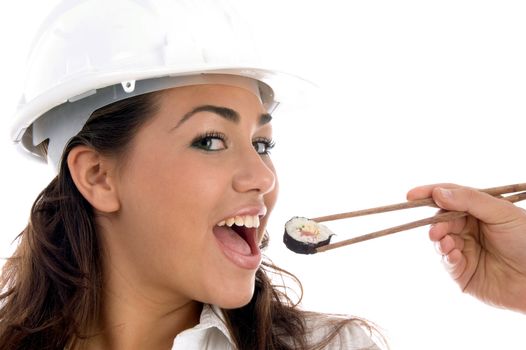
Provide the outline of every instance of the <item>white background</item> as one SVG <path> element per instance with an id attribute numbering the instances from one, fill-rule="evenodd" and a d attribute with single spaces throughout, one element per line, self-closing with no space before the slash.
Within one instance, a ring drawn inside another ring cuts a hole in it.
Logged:
<path id="1" fill-rule="evenodd" d="M 525 181 L 523 121 L 526 111 L 526 8 L 522 1 L 408 1 L 318 1 L 237 1 L 241 12 L 248 15 L 264 58 L 272 65 L 304 76 L 321 86 L 314 101 L 307 107 L 284 107 L 275 114 L 276 149 L 273 156 L 280 176 L 281 195 L 269 227 L 273 240 L 266 255 L 301 278 L 305 289 L 303 307 L 319 311 L 359 315 L 378 323 L 393 349 L 526 349 L 526 316 L 508 311 L 495 309 L 461 293 L 442 268 L 440 258 L 427 238 L 427 227 L 312 256 L 300 256 L 287 251 L 280 241 L 284 222 L 294 215 L 311 217 L 405 201 L 405 192 L 416 185 L 447 181 L 483 188 Z M 13 1 L 0 12 L 1 58 L 1 85 L 0 152 L 2 178 L 0 210 L 1 256 L 8 256 L 14 247 L 9 244 L 25 225 L 31 202 L 52 177 L 49 169 L 18 156 L 8 139 L 8 124 L 22 89 L 23 63 L 34 32 L 42 17 L 56 1 Z M 341 239 L 434 214 L 432 209 L 415 209 L 402 214 L 387 214 L 329 224 Z"/>

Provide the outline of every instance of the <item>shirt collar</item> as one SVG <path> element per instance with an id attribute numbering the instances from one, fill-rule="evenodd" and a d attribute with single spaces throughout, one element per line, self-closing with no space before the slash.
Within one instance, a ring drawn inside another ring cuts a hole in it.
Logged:
<path id="1" fill-rule="evenodd" d="M 204 304 L 200 317 L 200 323 L 193 328 L 195 329 L 206 329 L 215 327 L 224 335 L 230 344 L 234 345 L 234 341 L 231 337 L 227 327 L 223 312 L 220 308 L 214 305 Z"/>

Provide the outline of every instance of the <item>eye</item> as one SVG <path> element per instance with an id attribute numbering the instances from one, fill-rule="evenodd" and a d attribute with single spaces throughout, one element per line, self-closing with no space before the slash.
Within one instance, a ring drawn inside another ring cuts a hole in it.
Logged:
<path id="1" fill-rule="evenodd" d="M 254 140 L 252 144 L 253 144 L 254 148 L 258 154 L 263 155 L 269 155 L 271 150 L 273 149 L 275 145 L 274 141 L 268 138 L 259 138 Z"/>
<path id="2" fill-rule="evenodd" d="M 216 132 L 211 132 L 204 134 L 197 137 L 193 140 L 191 146 L 195 148 L 207 151 L 218 151 L 222 150 L 227 149 L 226 142 L 226 137 L 224 134 Z"/>

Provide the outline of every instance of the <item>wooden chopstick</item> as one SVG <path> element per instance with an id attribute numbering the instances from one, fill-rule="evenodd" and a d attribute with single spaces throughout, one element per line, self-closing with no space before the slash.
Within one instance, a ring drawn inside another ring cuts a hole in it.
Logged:
<path id="1" fill-rule="evenodd" d="M 404 209 L 426 206 L 437 207 L 432 198 L 428 198 L 424 199 L 411 201 L 378 207 L 343 213 L 324 216 L 315 218 L 310 219 L 317 222 L 323 222 L 355 217 L 368 215 Z M 503 186 L 478 190 L 494 196 L 496 196 L 508 193 L 513 193 L 522 191 L 526 191 L 526 183 L 518 183 L 520 184 L 515 184 Z"/>
<path id="2" fill-rule="evenodd" d="M 445 211 L 447 212 L 442 212 L 434 216 L 412 222 L 397 226 L 374 232 L 342 241 L 322 246 L 316 249 L 317 252 L 322 252 L 360 242 L 376 238 L 422 226 L 442 222 L 449 221 L 469 215 L 465 212 L 451 211 Z M 526 192 L 519 193 L 501 198 L 513 203 L 526 199 Z M 494 188 L 497 192 L 500 191 L 498 188 Z M 517 192 L 512 190 L 508 192 Z M 515 187 L 519 185 L 511 185 Z M 495 194 L 500 196 L 500 193 Z"/>

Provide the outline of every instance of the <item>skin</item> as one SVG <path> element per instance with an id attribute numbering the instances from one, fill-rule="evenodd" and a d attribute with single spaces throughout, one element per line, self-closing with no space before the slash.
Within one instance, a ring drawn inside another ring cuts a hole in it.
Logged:
<path id="1" fill-rule="evenodd" d="M 277 198 L 276 174 L 269 155 L 259 152 L 265 145 L 261 143 L 252 144 L 262 138 L 271 138 L 272 130 L 270 122 L 261 126 L 260 115 L 265 112 L 260 102 L 253 93 L 240 87 L 221 85 L 199 85 L 172 89 L 161 92 L 160 110 L 135 136 L 124 159 L 104 156 L 87 147 L 80 146 L 69 152 L 68 161 L 75 183 L 83 195 L 95 207 L 104 253 L 103 261 L 105 290 L 102 301 L 101 320 L 92 328 L 108 330 L 102 334 L 81 345 L 84 349 L 170 349 L 174 338 L 180 332 L 197 324 L 203 303 L 209 303 L 225 308 L 240 307 L 249 302 L 253 294 L 256 270 L 242 268 L 232 263 L 220 248 L 212 232 L 214 226 L 240 209 L 249 206 L 266 206 L 267 212 L 258 230 L 258 243 L 262 238 L 268 218 Z M 239 114 L 240 120 L 236 123 L 209 111 L 201 111 L 179 124 L 185 115 L 199 105 L 212 105 L 230 108 Z M 223 133 L 228 140 L 208 139 L 208 149 L 196 148 L 193 144 L 196 137 L 211 131 Z"/>
<path id="2" fill-rule="evenodd" d="M 444 264 L 451 277 L 463 291 L 491 305 L 526 313 L 526 211 L 504 200 L 496 198 L 471 188 L 450 184 L 437 184 L 413 188 L 406 197 L 410 200 L 432 197 L 439 207 L 444 209 L 469 212 L 469 216 L 449 222 L 435 224 L 430 228 L 429 237 L 437 246 L 438 251 L 443 255 Z"/>

